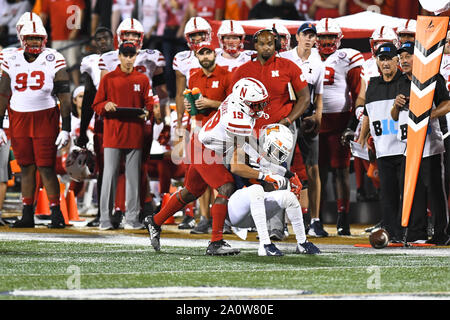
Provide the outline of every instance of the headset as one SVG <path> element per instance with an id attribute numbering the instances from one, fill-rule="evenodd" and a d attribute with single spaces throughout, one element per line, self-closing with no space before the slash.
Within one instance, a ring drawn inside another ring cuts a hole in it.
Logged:
<path id="1" fill-rule="evenodd" d="M 277 28 L 272 27 L 272 29 L 268 29 L 268 28 L 257 31 L 253 36 L 253 43 L 255 44 L 258 40 L 258 38 L 259 34 L 265 31 L 266 31 L 270 32 L 274 34 L 275 42 L 275 49 L 277 52 L 281 50 L 281 39 L 279 34 L 276 29 Z"/>

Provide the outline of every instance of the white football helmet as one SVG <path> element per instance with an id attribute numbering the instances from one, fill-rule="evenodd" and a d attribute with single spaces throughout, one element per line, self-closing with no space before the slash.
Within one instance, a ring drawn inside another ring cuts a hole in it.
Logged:
<path id="1" fill-rule="evenodd" d="M 117 30 L 118 42 L 119 46 L 125 41 L 130 41 L 134 42 L 138 49 L 138 50 L 142 47 L 143 43 L 144 35 L 144 29 L 141 23 L 137 20 L 133 18 L 127 18 L 121 22 Z M 136 40 L 128 39 L 125 34 L 126 33 L 130 33 L 130 32 L 138 34 L 138 39 Z"/>
<path id="2" fill-rule="evenodd" d="M 399 40 L 401 42 L 403 42 L 411 39 L 406 38 L 406 40 L 404 37 L 415 37 L 416 31 L 416 27 L 417 23 L 416 20 L 412 19 L 408 19 L 398 27 L 396 32 Z"/>
<path id="3" fill-rule="evenodd" d="M 86 149 L 73 149 L 70 153 L 67 158 L 65 163 L 66 171 L 73 180 L 77 181 L 81 181 L 87 179 L 94 178 L 95 163 L 95 159 L 92 152 Z"/>
<path id="4" fill-rule="evenodd" d="M 19 35 L 21 44 L 24 51 L 29 53 L 36 54 L 40 54 L 44 49 L 46 45 L 48 37 L 46 30 L 42 24 L 43 23 L 38 23 L 33 21 L 29 21 L 24 23 L 22 27 Z M 32 47 L 25 41 L 27 37 L 38 37 L 43 38 L 39 47 Z"/>
<path id="5" fill-rule="evenodd" d="M 275 28 L 281 39 L 280 40 L 281 44 L 281 48 L 280 52 L 291 50 L 290 45 L 291 36 L 288 30 L 283 24 L 277 23 L 273 23 L 272 25 L 271 23 L 271 27 Z M 283 41 L 283 36 L 286 39 L 284 40 Z"/>
<path id="6" fill-rule="evenodd" d="M 208 42 L 206 43 L 211 43 L 212 35 L 212 29 L 210 25 L 204 18 L 198 17 L 191 17 L 186 24 L 184 31 L 184 34 L 188 45 L 191 50 L 196 51 L 198 48 L 199 43 Z M 193 39 L 192 35 L 196 33 L 203 33 L 201 39 L 197 40 Z"/>
<path id="7" fill-rule="evenodd" d="M 25 12 L 19 19 L 16 24 L 16 28 L 18 37 L 19 37 L 21 29 L 26 22 L 30 21 L 38 23 L 42 25 L 42 21 L 40 17 L 36 13 L 30 12 Z"/>
<path id="8" fill-rule="evenodd" d="M 329 55 L 335 52 L 340 46 L 341 39 L 343 38 L 342 30 L 336 21 L 330 18 L 323 18 L 317 23 L 316 27 L 318 39 L 317 44 L 319 52 L 326 55 Z M 334 35 L 337 37 L 333 40 L 325 39 L 321 38 L 321 36 L 325 36 L 327 35 Z"/>
<path id="9" fill-rule="evenodd" d="M 221 24 L 220 28 L 218 30 L 217 35 L 220 46 L 223 50 L 231 55 L 233 55 L 242 50 L 244 47 L 245 31 L 241 25 L 238 21 L 228 20 L 224 20 Z M 225 44 L 224 37 L 227 36 L 236 36 L 240 37 L 240 42 L 235 44 L 232 42 L 226 42 Z"/>
<path id="10" fill-rule="evenodd" d="M 373 56 L 378 48 L 382 43 L 391 42 L 397 47 L 398 47 L 398 39 L 397 35 L 393 29 L 389 27 L 383 26 L 381 26 L 374 31 L 370 39 L 370 44 Z"/>
<path id="11" fill-rule="evenodd" d="M 286 126 L 276 123 L 274 124 L 270 124 L 264 127 L 262 135 L 263 148 L 271 160 L 278 164 L 280 164 L 286 161 L 293 149 L 294 145 L 294 138 L 293 134 Z"/>
<path id="12" fill-rule="evenodd" d="M 259 118 L 264 115 L 264 109 L 267 105 L 269 101 L 269 96 L 267 90 L 262 82 L 253 78 L 247 77 L 248 78 L 243 78 L 236 82 L 233 87 L 232 92 L 234 100 L 241 105 L 243 112 L 250 116 L 255 118 Z"/>

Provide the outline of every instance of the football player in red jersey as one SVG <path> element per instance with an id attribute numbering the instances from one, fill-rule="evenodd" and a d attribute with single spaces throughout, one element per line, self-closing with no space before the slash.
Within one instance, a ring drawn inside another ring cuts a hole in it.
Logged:
<path id="1" fill-rule="evenodd" d="M 60 209 L 60 186 L 55 170 L 56 151 L 68 144 L 71 127 L 71 115 L 70 86 L 64 57 L 58 51 L 44 47 L 48 38 L 45 28 L 40 24 L 31 21 L 24 24 L 20 32 L 20 38 L 23 50 L 18 50 L 4 59 L 1 67 L 3 72 L 0 84 L 0 115 L 2 124 L 6 108 L 9 102 L 9 111 L 11 126 L 11 141 L 15 156 L 21 168 L 22 176 L 21 186 L 23 205 L 23 216 L 11 227 L 24 228 L 34 227 L 34 196 L 36 185 L 36 168 L 39 172 L 44 186 L 47 191 L 51 212 L 51 219 L 50 228 L 65 228 L 65 222 Z M 59 110 L 52 92 L 56 95 L 61 105 Z M 59 123 L 60 114 L 62 119 L 62 129 L 60 132 Z"/>

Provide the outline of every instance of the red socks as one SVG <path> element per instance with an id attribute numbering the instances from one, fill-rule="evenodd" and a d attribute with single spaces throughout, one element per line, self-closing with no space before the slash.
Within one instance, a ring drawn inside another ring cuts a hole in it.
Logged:
<path id="1" fill-rule="evenodd" d="M 178 192 L 170 196 L 169 200 L 167 202 L 161 209 L 153 218 L 155 223 L 156 224 L 160 226 L 170 217 L 172 216 L 177 212 L 184 208 L 187 205 L 182 200 L 177 198 Z"/>
<path id="2" fill-rule="evenodd" d="M 218 241 L 223 239 L 223 229 L 225 220 L 227 213 L 227 204 L 216 204 L 216 203 L 212 205 L 210 212 L 211 212 L 212 222 L 212 229 L 211 242 L 213 242 Z"/>

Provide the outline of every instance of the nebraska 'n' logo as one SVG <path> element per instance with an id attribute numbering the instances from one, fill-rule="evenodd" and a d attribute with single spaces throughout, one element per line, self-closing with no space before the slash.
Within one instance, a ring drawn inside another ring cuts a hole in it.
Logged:
<path id="1" fill-rule="evenodd" d="M 273 70 L 271 71 L 272 73 L 272 77 L 279 77 L 279 70 Z"/>
<path id="2" fill-rule="evenodd" d="M 134 91 L 136 92 L 140 92 L 140 84 L 134 84 Z"/>
<path id="3" fill-rule="evenodd" d="M 219 88 L 219 81 L 213 81 L 211 87 L 212 88 Z"/>
<path id="4" fill-rule="evenodd" d="M 240 95 L 241 97 L 245 97 L 246 95 L 247 88 L 243 87 L 241 89 Z"/>

